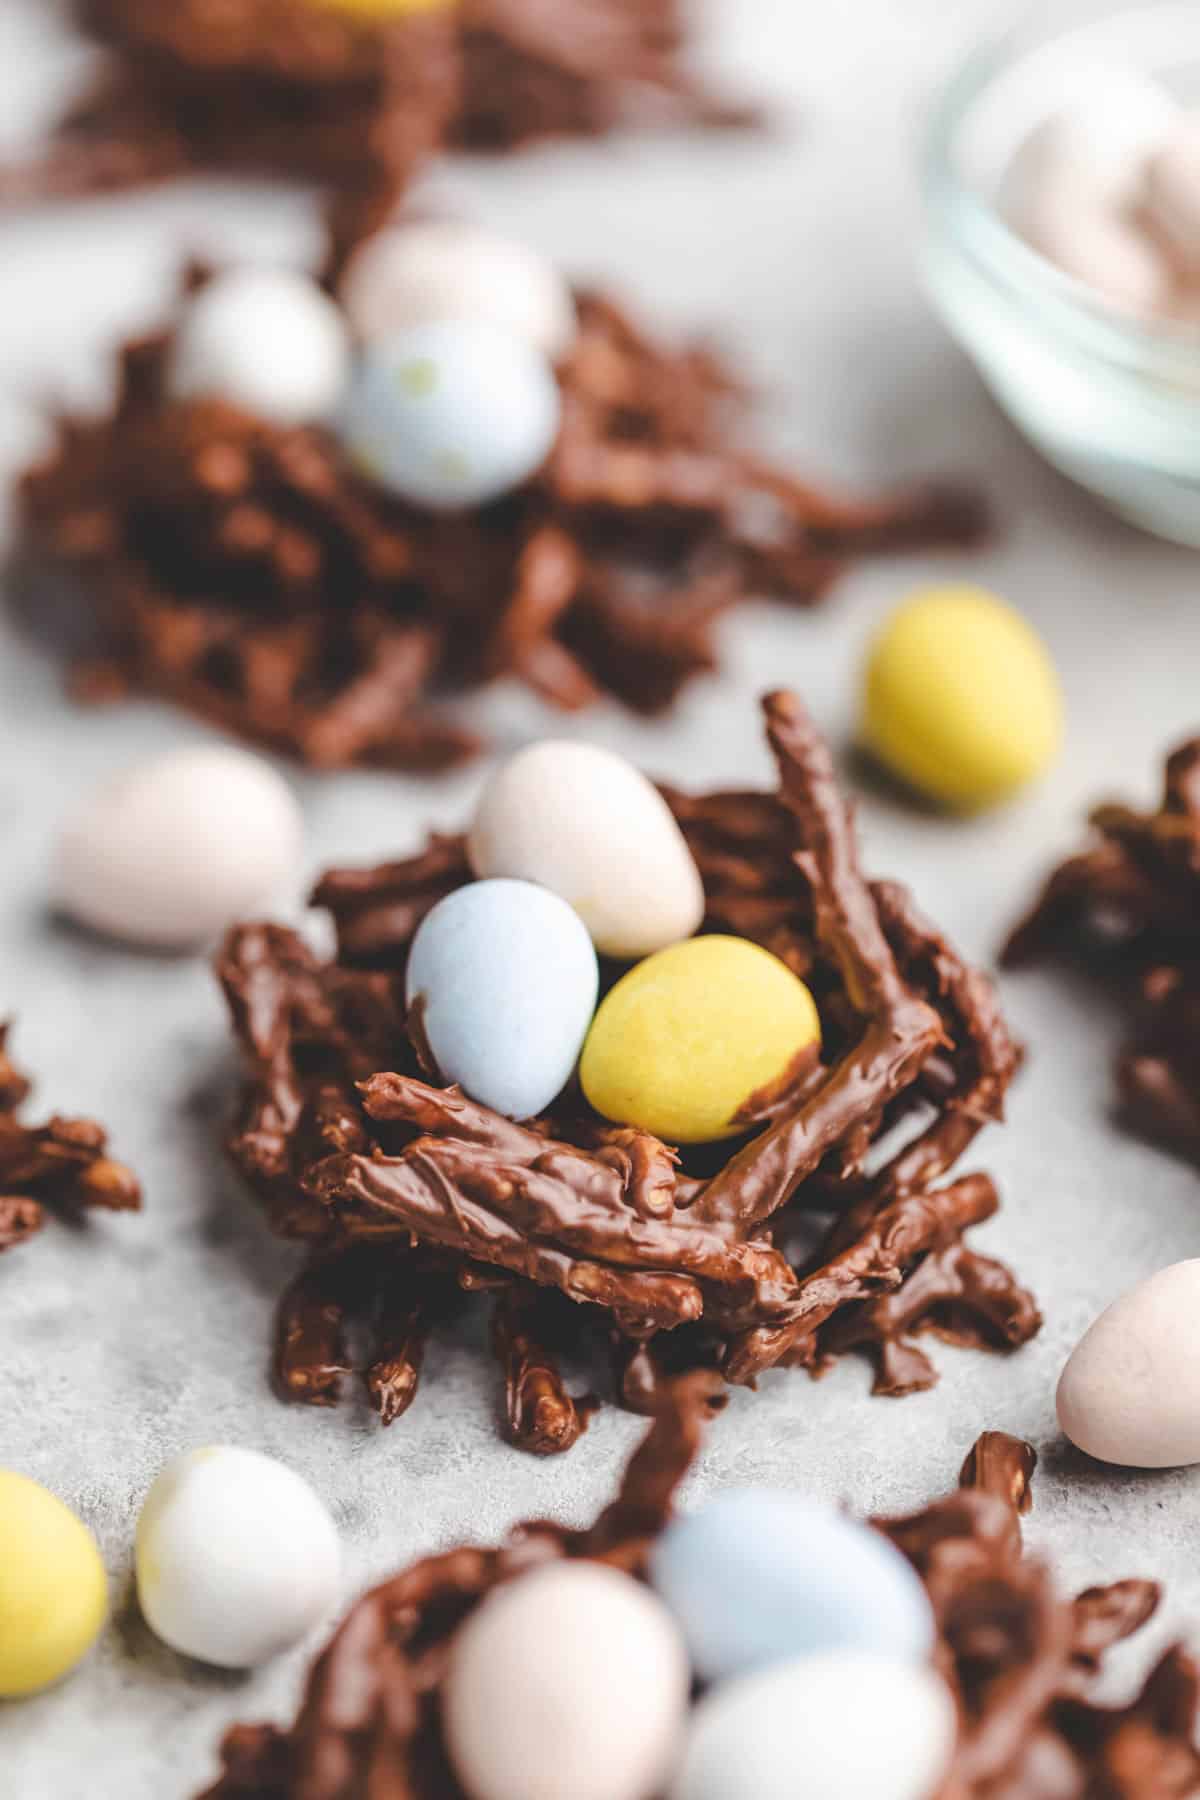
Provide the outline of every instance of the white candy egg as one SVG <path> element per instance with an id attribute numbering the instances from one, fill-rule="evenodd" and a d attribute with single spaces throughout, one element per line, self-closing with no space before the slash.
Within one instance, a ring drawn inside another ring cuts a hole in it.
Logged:
<path id="1" fill-rule="evenodd" d="M 1135 1285 L 1099 1315 L 1073 1351 L 1064 1368 L 1057 1391 L 1058 1418 L 1065 1434 L 1084 1452 L 1106 1462 L 1140 1469 L 1200 1464 L 1200 1258 L 1173 1264 Z"/>
<path id="2" fill-rule="evenodd" d="M 561 392 L 546 357 L 526 340 L 486 320 L 457 319 L 409 327 L 366 347 L 341 416 L 346 452 L 366 476 L 410 502 L 443 512 L 487 503 L 521 486 L 536 473 L 555 444 L 561 417 Z"/>
<path id="3" fill-rule="evenodd" d="M 53 884 L 56 901 L 72 918 L 99 932 L 131 942 L 170 949 L 199 945 L 273 897 L 296 876 L 304 836 L 299 810 L 289 787 L 268 763 L 249 753 L 229 746 L 203 746 L 168 752 L 133 767 L 92 794 L 67 825 L 59 843 Z"/>
<path id="4" fill-rule="evenodd" d="M 468 223 L 444 220 L 390 227 L 367 240 L 350 259 L 340 285 L 340 299 L 358 337 L 369 342 L 408 326 L 459 318 L 487 320 L 528 341 L 554 363 L 570 351 L 577 329 L 575 306 L 568 284 L 553 264 L 522 244 Z"/>
<path id="5" fill-rule="evenodd" d="M 445 1080 L 458 1083 L 475 1100 L 517 1120 L 543 1112 L 571 1078 L 595 1010 L 600 980 L 595 950 L 582 921 L 558 895 L 523 881 L 490 880 L 466 885 L 439 902 L 424 919 L 414 940 L 407 970 L 407 1004 L 418 1011 L 418 1025 Z"/>
<path id="6" fill-rule="evenodd" d="M 507 876 L 538 883 L 563 897 L 581 916 L 600 952 L 619 958 L 638 959 L 694 934 L 702 921 L 706 902 L 698 867 L 670 810 L 652 784 L 627 759 L 595 745 L 549 740 L 520 751 L 492 775 L 480 799 L 469 836 L 470 863 L 479 877 Z"/>
<path id="7" fill-rule="evenodd" d="M 169 1464 L 153 1484 L 141 1511 L 136 1534 L 136 1570 L 139 1601 L 146 1621 L 161 1639 L 181 1653 L 227 1668 L 254 1668 L 293 1644 L 323 1620 L 339 1598 L 341 1559 L 337 1530 L 327 1509 L 309 1485 L 291 1469 L 253 1450 L 214 1446 L 185 1454 Z"/>
<path id="8" fill-rule="evenodd" d="M 859 1652 L 840 1652 L 779 1665 L 714 1689 L 695 1710 L 680 1770 L 670 1792 L 670 1800 L 931 1800 L 947 1768 L 956 1738 L 956 1709 L 945 1683 L 927 1666 L 906 1664 Z"/>
<path id="9" fill-rule="evenodd" d="M 665 1608 L 650 1592 L 623 1573 L 592 1562 L 550 1566 L 499 1588 L 465 1623 L 454 1642 L 443 1701 L 443 1721 L 452 1764 L 471 1800 L 646 1800 L 661 1790 L 677 1749 L 687 1704 L 689 1673 L 680 1635 Z"/>
<path id="10" fill-rule="evenodd" d="M 286 269 L 242 268 L 218 275 L 191 300 L 178 326 L 169 355 L 167 381 L 169 393 L 178 399 L 218 398 L 282 427 L 331 419 L 340 403 L 350 371 L 349 332 L 339 308 L 307 275 Z"/>
<path id="11" fill-rule="evenodd" d="M 1006 174 L 1003 192 L 1004 208 L 1020 227 L 1023 208 L 1053 184 L 1067 185 L 1090 204 L 1106 209 L 1126 207 L 1139 199 L 1147 159 L 1167 138 L 1179 116 L 1179 108 L 1167 91 L 1148 77 L 1116 64 L 1083 64 L 1075 69 L 1062 105 L 1043 120 L 1021 144 Z"/>

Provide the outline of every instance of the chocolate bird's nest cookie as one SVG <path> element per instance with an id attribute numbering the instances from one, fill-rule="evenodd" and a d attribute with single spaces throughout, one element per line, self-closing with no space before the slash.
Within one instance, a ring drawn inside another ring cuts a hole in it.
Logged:
<path id="1" fill-rule="evenodd" d="M 704 350 L 669 352 L 645 336 L 606 298 L 582 297 L 578 342 L 561 372 L 565 423 L 544 472 L 517 494 L 458 516 L 409 507 L 366 482 L 327 430 L 278 428 L 217 401 L 172 402 L 164 384 L 169 335 L 127 349 L 117 410 L 104 421 L 63 421 L 55 451 L 23 480 L 25 533 L 19 595 L 28 612 L 50 609 L 86 626 L 74 684 L 81 697 L 112 698 L 132 688 L 164 695 L 246 738 L 323 766 L 367 762 L 420 770 L 448 765 L 479 748 L 476 735 L 437 706 L 438 697 L 510 675 L 562 709 L 580 709 L 605 694 L 647 713 L 667 708 L 690 678 L 716 667 L 715 621 L 742 601 L 766 594 L 802 606 L 821 600 L 848 559 L 869 552 L 972 542 L 985 523 L 974 496 L 937 486 L 868 503 L 832 499 L 732 445 L 733 381 Z"/>
<path id="2" fill-rule="evenodd" d="M 340 195 L 356 217 L 382 216 L 395 205 L 423 160 L 447 142 L 475 149 L 503 149 L 549 136 L 602 133 L 631 122 L 745 126 L 756 113 L 720 101 L 687 71 L 681 0 L 451 0 L 377 18 L 326 0 L 74 0 L 79 29 L 108 52 L 108 66 L 59 124 L 38 160 L 0 173 L 0 202 L 122 189 L 203 171 L 249 171 L 313 179 Z"/>
<path id="3" fill-rule="evenodd" d="M 1089 1589 L 1072 1602 L 1061 1596 L 1046 1566 L 1022 1552 L 1020 1517 L 1029 1507 L 1036 1458 L 1031 1446 L 1000 1432 L 984 1433 L 965 1462 L 957 1491 L 910 1517 L 872 1521 L 910 1561 L 927 1589 L 937 1623 L 936 1664 L 958 1702 L 960 1726 L 953 1762 L 936 1800 L 1187 1800 L 1200 1783 L 1194 1733 L 1200 1670 L 1181 1647 L 1167 1651 L 1134 1701 L 1119 1707 L 1099 1706 L 1090 1696 L 1110 1649 L 1136 1632 L 1156 1611 L 1160 1591 L 1152 1581 L 1128 1580 Z M 572 1531 L 541 1520 L 524 1525 L 500 1549 L 461 1548 L 416 1564 L 359 1600 L 313 1670 L 294 1726 L 236 1726 L 223 1741 L 223 1773 L 206 1800 L 337 1800 L 360 1791 L 380 1800 L 463 1800 L 442 1742 L 438 1704 L 453 1633 L 497 1585 L 561 1558 L 589 1558 L 644 1578 L 650 1546 L 671 1518 L 674 1492 L 697 1450 L 715 1391 L 706 1376 L 693 1373 L 664 1393 L 656 1422 L 628 1467 L 621 1493 L 590 1530 Z M 798 1732 L 795 1751 L 802 1766 L 804 1743 Z"/>
<path id="4" fill-rule="evenodd" d="M 877 1392 L 900 1395 L 931 1386 L 937 1375 L 916 1338 L 927 1331 L 964 1346 L 1016 1348 L 1040 1327 L 1037 1305 L 1003 1265 L 968 1247 L 967 1232 L 998 1209 L 995 1185 L 981 1172 L 946 1180 L 982 1126 L 999 1117 L 1018 1059 L 987 979 L 963 963 L 897 884 L 866 881 L 828 750 L 796 697 L 779 693 L 766 701 L 767 730 L 781 771 L 779 793 L 666 794 L 695 856 L 707 891 L 706 927 L 762 943 L 810 985 L 823 1019 L 823 1052 L 747 1111 L 745 1141 L 680 1154 L 645 1132 L 608 1125 L 571 1092 L 553 1116 L 517 1125 L 423 1074 L 419 1021 L 405 1020 L 403 972 L 415 930 L 435 902 L 471 878 L 461 838 L 437 837 L 412 861 L 326 874 L 313 896 L 337 923 L 339 954 L 323 961 L 294 930 L 250 923 L 230 934 L 217 965 L 250 1076 L 229 1150 L 280 1234 L 309 1242 L 312 1257 L 280 1306 L 277 1375 L 288 1397 L 329 1405 L 349 1369 L 347 1323 L 367 1324 L 366 1388 L 386 1423 L 412 1403 L 428 1330 L 467 1293 L 490 1290 L 512 1440 L 538 1453 L 569 1449 L 587 1420 L 559 1371 L 555 1351 L 607 1340 L 625 1404 L 650 1409 L 662 1374 L 703 1364 L 744 1385 L 778 1364 L 822 1372 L 849 1349 L 873 1359 Z"/>
<path id="5" fill-rule="evenodd" d="M 53 1116 L 46 1124 L 36 1126 L 22 1121 L 21 1110 L 32 1089 L 29 1081 L 13 1063 L 6 1047 L 10 1028 L 3 1024 L 0 1028 L 0 1254 L 21 1245 L 41 1229 L 48 1208 L 74 1218 L 91 1209 L 119 1212 L 137 1210 L 142 1202 L 139 1183 L 130 1170 L 107 1155 L 107 1132 L 92 1120 Z"/>
<path id="6" fill-rule="evenodd" d="M 1031 914 L 1016 928 L 1004 952 L 1007 965 L 1015 967 L 1053 956 L 1079 963 L 1110 986 L 1130 1015 L 1133 1031 L 1116 1067 L 1122 1117 L 1139 1133 L 1200 1163 L 1200 738 L 1181 745 L 1167 758 L 1162 802 L 1157 809 L 1143 814 L 1119 803 L 1101 804 L 1091 813 L 1092 842 L 1051 874 Z"/>

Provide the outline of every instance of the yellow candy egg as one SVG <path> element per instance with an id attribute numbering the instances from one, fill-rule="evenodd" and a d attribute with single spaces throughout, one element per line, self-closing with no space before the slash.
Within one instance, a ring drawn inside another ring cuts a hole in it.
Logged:
<path id="1" fill-rule="evenodd" d="M 862 731 L 867 746 L 900 778 L 951 807 L 969 811 L 1003 800 L 1045 770 L 1058 751 L 1062 733 L 1062 699 L 1057 677 L 1045 646 L 1029 625 L 1008 605 L 984 590 L 967 585 L 921 590 L 889 617 L 874 643 L 866 672 Z"/>
<path id="2" fill-rule="evenodd" d="M 368 21 L 385 22 L 409 16 L 437 11 L 448 11 L 458 0 L 306 0 L 309 5 L 331 11 L 335 11 Z"/>
<path id="3" fill-rule="evenodd" d="M 108 1591 L 105 1570 L 93 1535 L 66 1505 L 37 1482 L 13 1472 L 0 1470 L 0 1699 L 22 1698 L 54 1683 L 73 1669 L 95 1642 L 108 1613 Z"/>
<path id="4" fill-rule="evenodd" d="M 820 1020 L 808 988 L 780 960 L 748 940 L 725 936 L 707 936 L 680 942 L 638 963 L 611 989 L 598 1010 L 582 1054 L 579 1074 L 588 1101 L 606 1119 L 643 1128 L 674 1144 L 704 1143 L 738 1135 L 738 1115 L 752 1097 L 784 1078 L 799 1053 L 820 1041 Z"/>

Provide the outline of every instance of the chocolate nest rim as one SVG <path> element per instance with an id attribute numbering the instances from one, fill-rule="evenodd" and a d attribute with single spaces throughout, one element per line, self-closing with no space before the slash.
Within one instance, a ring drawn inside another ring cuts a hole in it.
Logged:
<path id="1" fill-rule="evenodd" d="M 1129 1040 L 1117 1058 L 1116 1075 L 1120 1117 L 1138 1134 L 1200 1164 L 1200 738 L 1192 738 L 1167 756 L 1159 805 L 1142 813 L 1116 801 L 1100 804 L 1090 813 L 1091 841 L 1051 873 L 1031 911 L 1014 930 L 1002 954 L 1006 966 L 1016 968 L 1055 958 L 1080 966 L 1110 990 L 1132 1025 Z"/>
<path id="2" fill-rule="evenodd" d="M 1020 1517 L 1030 1509 L 1036 1454 L 1028 1443 L 994 1430 L 981 1435 L 962 1467 L 959 1489 L 913 1515 L 870 1521 L 908 1558 L 927 1589 L 937 1625 L 935 1664 L 958 1704 L 959 1734 L 953 1760 L 935 1800 L 1186 1800 L 1200 1781 L 1194 1736 L 1200 1669 L 1178 1644 L 1163 1655 L 1136 1697 L 1126 1706 L 1102 1707 L 1089 1696 L 1109 1650 L 1138 1631 L 1157 1611 L 1161 1589 L 1151 1581 L 1126 1580 L 1087 1589 L 1072 1602 L 1061 1597 L 1046 1566 L 1023 1553 Z M 418 1562 L 357 1601 L 311 1673 L 293 1726 L 233 1726 L 222 1744 L 223 1773 L 204 1800 L 341 1800 L 367 1791 L 380 1800 L 464 1800 L 443 1748 L 438 1709 L 451 1637 L 467 1616 L 499 1585 L 563 1557 L 593 1559 L 645 1580 L 649 1548 L 673 1516 L 675 1493 L 701 1445 L 706 1420 L 722 1398 L 713 1376 L 697 1371 L 665 1388 L 654 1423 L 628 1466 L 619 1495 L 589 1530 L 571 1530 L 543 1520 L 521 1525 L 499 1549 L 460 1548 Z"/>
<path id="3" fill-rule="evenodd" d="M 604 295 L 580 294 L 577 344 L 559 371 L 565 409 L 560 439 L 543 472 L 512 497 L 461 514 L 437 515 L 403 505 L 356 473 L 331 431 L 277 428 L 218 401 L 171 403 L 165 390 L 170 331 L 126 347 L 116 410 L 101 421 L 61 418 L 54 450 L 21 481 L 22 532 L 13 594 L 34 625 L 66 619 L 75 642 L 73 690 L 81 700 L 115 700 L 132 689 L 157 694 L 244 738 L 323 768 L 365 762 L 415 770 L 442 769 L 478 752 L 479 738 L 443 701 L 509 676 L 561 711 L 578 711 L 607 695 L 644 714 L 666 710 L 689 681 L 718 667 L 717 623 L 735 606 L 764 595 L 806 607 L 820 602 L 852 556 L 976 542 L 988 523 L 976 495 L 936 483 L 872 500 L 837 499 L 733 444 L 739 393 L 727 369 L 706 349 L 665 350 Z"/>
<path id="4" fill-rule="evenodd" d="M 206 171 L 262 172 L 316 180 L 339 196 L 348 218 L 380 218 L 395 206 L 424 162 L 445 144 L 479 152 L 505 150 L 549 138 L 604 134 L 629 125 L 757 126 L 762 114 L 719 97 L 687 67 L 689 41 L 679 0 L 598 0 L 549 6 L 530 0 L 455 0 L 393 20 L 366 19 L 312 0 L 225 0 L 218 14 L 202 0 L 74 0 L 73 13 L 80 32 L 107 52 L 108 63 L 52 128 L 47 144 L 30 160 L 0 170 L 0 203 L 18 204 L 122 190 Z"/>
<path id="5" fill-rule="evenodd" d="M 108 1137 L 103 1127 L 91 1119 L 54 1115 L 42 1126 L 24 1122 L 21 1112 L 33 1086 L 13 1061 L 7 1048 L 12 1024 L 0 1022 L 0 1255 L 24 1244 L 43 1228 L 48 1209 L 71 1221 L 90 1211 L 128 1212 L 141 1209 L 141 1187 L 131 1170 L 108 1155 Z"/>
<path id="6" fill-rule="evenodd" d="M 680 1154 L 647 1133 L 605 1124 L 571 1091 L 553 1116 L 518 1125 L 425 1078 L 403 1009 L 404 962 L 415 930 L 431 906 L 470 877 L 462 839 L 440 836 L 411 861 L 326 874 L 312 898 L 335 918 L 340 955 L 323 962 L 296 932 L 274 924 L 244 924 L 230 933 L 216 965 L 249 1075 L 228 1150 L 279 1234 L 309 1243 L 311 1256 L 278 1310 L 276 1369 L 284 1396 L 329 1405 L 353 1368 L 346 1328 L 367 1324 L 367 1392 L 386 1424 L 412 1404 L 429 1329 L 467 1292 L 495 1292 L 494 1347 L 505 1377 L 507 1434 L 517 1445 L 544 1454 L 572 1447 L 595 1401 L 573 1399 L 556 1359 L 596 1325 L 609 1344 L 624 1405 L 652 1411 L 660 1379 L 691 1365 L 712 1365 L 739 1385 L 780 1364 L 823 1373 L 841 1353 L 859 1349 L 875 1363 L 875 1392 L 900 1395 L 930 1387 L 937 1373 L 915 1336 L 930 1331 L 955 1344 L 1015 1349 L 1040 1328 L 1036 1303 L 1002 1264 L 967 1247 L 963 1235 L 998 1209 L 995 1184 L 978 1172 L 941 1184 L 987 1121 L 998 1119 L 1019 1059 L 987 978 L 964 964 L 894 882 L 866 883 L 828 748 L 795 695 L 777 692 L 763 702 L 781 790 L 691 797 L 663 790 L 697 859 L 708 898 L 705 927 L 758 941 L 810 983 L 822 1018 L 826 1061 L 808 1062 L 781 1091 L 756 1097 L 743 1144 Z M 784 1253 L 805 1232 L 809 1249 Z"/>

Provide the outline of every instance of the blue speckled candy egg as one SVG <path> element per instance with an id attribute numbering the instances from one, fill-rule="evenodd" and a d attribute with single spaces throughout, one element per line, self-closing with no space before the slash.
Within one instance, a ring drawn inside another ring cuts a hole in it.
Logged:
<path id="1" fill-rule="evenodd" d="M 485 319 L 447 319 L 404 329 L 366 347 L 348 393 L 342 415 L 342 440 L 352 461 L 370 479 L 408 501 L 440 512 L 488 503 L 521 486 L 539 469 L 555 443 L 561 416 L 561 394 L 550 362 L 529 340 Z"/>
<path id="2" fill-rule="evenodd" d="M 924 1588 L 906 1559 L 881 1534 L 823 1505 L 787 1492 L 730 1491 L 670 1526 L 651 1553 L 650 1579 L 680 1621 L 696 1670 L 708 1681 L 722 1680 L 779 1662 L 841 1650 L 859 1650 L 903 1660 L 921 1660 L 929 1656 L 934 1640 L 933 1618 Z"/>
<path id="3" fill-rule="evenodd" d="M 543 1112 L 570 1079 L 595 1010 L 599 979 L 597 959 L 589 934 L 574 910 L 557 895 L 527 882 L 495 878 L 460 888 L 433 907 L 414 938 L 407 974 L 407 1004 L 420 1009 L 420 1028 L 445 1080 L 458 1083 L 470 1097 L 516 1120 Z"/>

